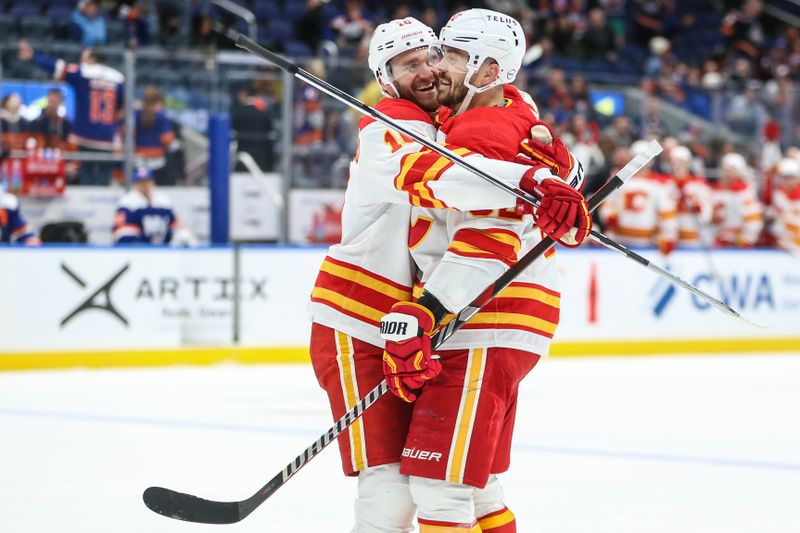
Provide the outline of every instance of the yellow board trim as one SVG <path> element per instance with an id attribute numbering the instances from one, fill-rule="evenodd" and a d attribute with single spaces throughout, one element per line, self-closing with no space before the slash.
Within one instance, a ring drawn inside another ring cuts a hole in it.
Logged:
<path id="1" fill-rule="evenodd" d="M 14 352 L 0 352 L 0 371 L 74 368 L 152 367 L 174 365 L 207 365 L 223 363 L 256 364 L 306 364 L 310 362 L 309 347 L 248 347 L 223 346 L 219 347 L 192 347 L 157 349 Z M 705 355 L 756 352 L 800 352 L 800 337 L 795 338 L 663 340 L 655 341 L 611 341 L 553 342 L 549 355 L 560 357 L 679 355 Z"/>
<path id="2" fill-rule="evenodd" d="M 631 356 L 638 355 L 642 356 L 667 354 L 676 355 L 692 355 L 699 354 L 712 355 L 716 353 L 728 354 L 734 352 L 800 352 L 800 337 L 795 338 L 701 339 L 673 339 L 638 341 L 604 341 L 562 342 L 554 341 L 550 350 L 550 354 L 556 356 Z"/>
<path id="3" fill-rule="evenodd" d="M 93 350 L 53 352 L 30 352 L 0 353 L 0 371 L 52 369 L 80 367 L 89 368 L 141 367 L 176 365 L 207 365 L 223 363 L 258 364 L 304 364 L 310 362 L 309 347 L 244 347 L 224 346 L 222 347 L 201 347 L 133 350 Z"/>

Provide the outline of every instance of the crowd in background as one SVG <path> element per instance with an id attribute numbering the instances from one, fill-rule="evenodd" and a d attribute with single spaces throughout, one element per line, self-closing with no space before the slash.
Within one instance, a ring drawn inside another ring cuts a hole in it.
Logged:
<path id="1" fill-rule="evenodd" d="M 511 14 L 522 23 L 530 48 L 520 86 L 531 94 L 542 111 L 542 115 L 584 163 L 592 183 L 607 176 L 620 161 L 621 151 L 638 139 L 658 138 L 685 147 L 691 154 L 693 175 L 704 177 L 714 186 L 721 178 L 721 159 L 733 152 L 741 155 L 767 227 L 753 244 L 776 242 L 768 233 L 772 225 L 775 193 L 787 188 L 776 172 L 780 162 L 790 156 L 799 136 L 800 102 L 796 89 L 800 71 L 800 29 L 765 9 L 762 0 L 574 0 L 398 1 L 389 4 L 364 0 L 306 0 L 234 0 L 257 16 L 259 42 L 299 59 L 309 71 L 371 104 L 381 96 L 365 65 L 369 39 L 376 24 L 389 19 L 412 15 L 438 30 L 452 13 L 469 7 L 486 7 Z M 58 2 L 51 0 L 34 0 L 22 8 L 17 2 L 0 3 L 19 31 L 32 15 L 57 20 L 55 37 L 88 46 L 107 45 L 134 48 L 212 50 L 234 46 L 213 29 L 218 22 L 248 33 L 245 23 L 206 0 L 145 0 Z M 312 87 L 298 82 L 294 92 L 295 103 L 291 119 L 295 138 L 294 185 L 302 187 L 345 187 L 348 161 L 354 151 L 358 116 Z M 263 171 L 279 170 L 278 129 L 282 123 L 279 83 L 257 80 L 232 86 L 230 111 L 239 149 L 250 154 Z M 179 146 L 180 124 L 162 119 L 164 98 L 157 92 L 170 89 L 154 86 L 138 93 L 137 134 L 143 130 L 142 120 L 159 130 L 146 148 L 170 153 L 169 146 Z M 5 141 L 18 132 L 49 132 L 68 143 L 71 125 L 52 112 L 59 97 L 54 90 L 38 125 L 14 117 L 18 103 L 11 94 L 2 99 L 2 129 Z M 638 87 L 644 97 L 642 107 L 608 113 L 598 111 L 592 100 L 592 90 L 610 83 Z M 688 119 L 677 124 L 664 116 L 676 108 L 689 112 Z M 169 177 L 157 177 L 160 183 L 181 183 L 180 172 L 174 164 Z M 699 126 L 701 118 L 720 126 L 718 136 Z M 668 175 L 669 163 L 664 157 L 655 170 Z"/>

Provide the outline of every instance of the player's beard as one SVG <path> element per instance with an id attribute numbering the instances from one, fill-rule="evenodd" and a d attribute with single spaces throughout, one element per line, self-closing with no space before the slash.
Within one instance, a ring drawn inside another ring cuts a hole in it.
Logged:
<path id="1" fill-rule="evenodd" d="M 399 97 L 413 102 L 426 112 L 431 113 L 436 112 L 439 107 L 437 99 L 437 87 L 435 77 L 428 80 L 419 80 L 415 79 L 410 85 L 406 85 L 399 83 L 395 84 Z"/>
<path id="2" fill-rule="evenodd" d="M 468 89 L 464 84 L 464 79 L 457 80 L 453 80 L 449 73 L 445 72 L 437 72 L 437 86 L 438 92 L 437 97 L 438 103 L 451 109 L 456 110 L 461 104 L 468 93 Z"/>

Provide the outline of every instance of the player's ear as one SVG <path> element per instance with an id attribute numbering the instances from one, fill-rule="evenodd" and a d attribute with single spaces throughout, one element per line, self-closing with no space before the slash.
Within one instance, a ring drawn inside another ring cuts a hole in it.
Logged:
<path id="1" fill-rule="evenodd" d="M 483 64 L 479 72 L 481 86 L 487 85 L 497 79 L 500 74 L 500 66 L 495 62 L 491 61 Z"/>

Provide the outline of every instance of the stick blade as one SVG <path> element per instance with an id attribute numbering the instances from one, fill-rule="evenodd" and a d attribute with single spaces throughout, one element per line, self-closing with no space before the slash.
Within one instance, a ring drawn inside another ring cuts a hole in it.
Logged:
<path id="1" fill-rule="evenodd" d="M 243 517 L 240 512 L 238 502 L 219 502 L 207 500 L 161 487 L 148 487 L 143 494 L 143 499 L 146 506 L 154 512 L 167 517 L 188 522 L 212 524 L 229 524 L 239 522 Z"/>

